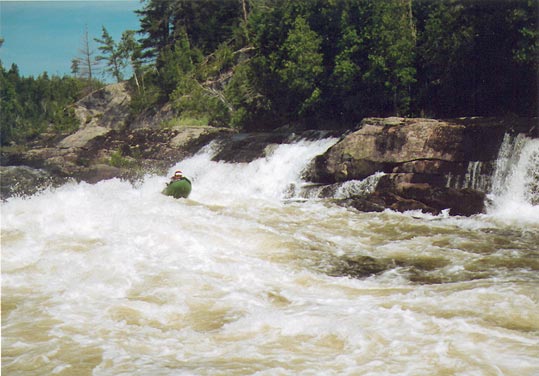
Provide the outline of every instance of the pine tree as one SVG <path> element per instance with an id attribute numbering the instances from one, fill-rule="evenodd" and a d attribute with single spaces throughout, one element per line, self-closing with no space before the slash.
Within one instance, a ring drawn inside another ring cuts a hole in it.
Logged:
<path id="1" fill-rule="evenodd" d="M 161 0 L 149 0 L 143 9 L 136 11 L 140 18 L 140 28 L 139 33 L 144 36 L 140 39 L 142 53 L 141 57 L 150 60 L 155 60 L 163 50 L 171 46 L 173 39 L 172 33 L 173 25 L 172 10 L 173 2 Z"/>
<path id="2" fill-rule="evenodd" d="M 133 73 L 133 78 L 135 82 L 138 92 L 142 89 L 141 85 L 142 75 L 142 57 L 141 45 L 136 41 L 134 37 L 135 31 L 131 30 L 128 30 L 122 33 L 121 41 L 118 46 L 118 49 L 121 56 L 128 61 L 131 66 Z"/>
<path id="3" fill-rule="evenodd" d="M 104 26 L 102 26 L 102 35 L 101 39 L 97 38 L 93 40 L 100 44 L 98 48 L 102 54 L 96 57 L 96 61 L 105 61 L 106 65 L 103 71 L 110 73 L 115 78 L 117 82 L 121 82 L 123 79 L 123 69 L 127 66 L 124 51 L 118 46 Z"/>
<path id="4" fill-rule="evenodd" d="M 324 70 L 323 65 L 323 56 L 320 51 L 321 39 L 319 35 L 314 31 L 310 27 L 303 17 L 299 16 L 294 20 L 294 25 L 282 46 L 283 55 L 286 57 L 283 63 L 283 68 L 279 70 L 279 75 L 285 84 L 289 89 L 290 100 L 296 98 L 298 108 L 294 109 L 298 114 L 303 114 L 318 101 L 320 96 L 319 79 Z"/>

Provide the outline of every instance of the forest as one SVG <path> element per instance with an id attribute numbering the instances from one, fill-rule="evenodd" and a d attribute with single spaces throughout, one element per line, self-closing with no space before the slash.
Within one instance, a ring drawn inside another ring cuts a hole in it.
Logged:
<path id="1" fill-rule="evenodd" d="M 537 116 L 539 99 L 539 34 L 538 27 L 539 3 L 533 0 L 293 0 L 144 0 L 138 13 L 140 30 L 127 30 L 119 41 L 114 41 L 103 26 L 103 36 L 94 39 L 99 46 L 99 56 L 79 56 L 73 60 L 73 76 L 49 78 L 45 73 L 36 79 L 20 77 L 15 66 L 8 69 L 0 66 L 2 143 L 19 142 L 50 127 L 60 130 L 74 126 L 68 105 L 83 93 L 88 74 L 95 61 L 101 62 L 108 73 L 118 81 L 123 80 L 123 71 L 130 66 L 133 114 L 155 110 L 165 103 L 171 103 L 181 119 L 251 131 L 272 129 L 288 124 L 299 124 L 312 128 L 353 128 L 363 118 L 369 116 L 411 116 L 445 118 L 467 116 Z"/>

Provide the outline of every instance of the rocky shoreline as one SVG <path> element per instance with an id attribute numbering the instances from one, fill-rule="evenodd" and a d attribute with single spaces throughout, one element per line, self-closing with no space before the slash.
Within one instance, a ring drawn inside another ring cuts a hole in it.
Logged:
<path id="1" fill-rule="evenodd" d="M 305 174 L 305 179 L 323 187 L 331 187 L 383 173 L 372 191 L 336 201 L 341 204 L 363 211 L 381 211 L 387 208 L 398 211 L 417 210 L 435 214 L 447 209 L 454 215 L 473 215 L 484 211 L 489 178 L 493 171 L 500 146 L 507 132 L 523 132 L 537 138 L 537 119 L 515 119 L 471 118 L 444 120 L 417 118 L 367 118 L 360 123 L 355 131 L 343 134 L 333 131 L 309 131 L 294 133 L 289 130 L 279 132 L 242 134 L 226 128 L 177 126 L 163 128 L 159 124 L 173 119 L 173 113 L 168 107 L 154 112 L 153 118 L 147 114 L 137 119 L 129 119 L 129 95 L 123 83 L 105 87 L 77 103 L 75 110 L 81 124 L 78 131 L 65 135 L 44 135 L 22 150 L 15 147 L 1 149 L 1 198 L 6 199 L 14 195 L 30 195 L 45 187 L 60 185 L 71 179 L 93 183 L 106 179 L 115 178 L 135 180 L 148 173 L 164 174 L 175 163 L 194 154 L 212 140 L 218 140 L 222 147 L 214 159 L 235 163 L 249 162 L 266 154 L 272 145 L 293 142 L 299 138 L 340 137 L 339 141 L 325 153 L 317 157 Z M 470 168 L 486 183 L 481 186 L 472 184 L 479 178 L 470 179 Z M 319 190 L 322 197 L 332 198 L 331 189 Z"/>

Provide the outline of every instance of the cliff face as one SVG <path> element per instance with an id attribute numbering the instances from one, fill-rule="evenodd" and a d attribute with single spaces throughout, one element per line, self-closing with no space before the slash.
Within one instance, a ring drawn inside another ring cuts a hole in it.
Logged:
<path id="1" fill-rule="evenodd" d="M 322 155 L 317 158 L 309 175 L 310 180 L 320 183 L 329 184 L 358 179 L 364 179 L 378 172 L 385 172 L 374 192 L 367 197 L 358 197 L 347 204 L 366 210 L 381 210 L 388 208 L 403 211 L 417 208 L 434 214 L 448 208 L 451 214 L 470 215 L 484 211 L 485 192 L 488 188 L 488 180 L 492 173 L 504 135 L 511 128 L 534 128 L 514 120 L 475 118 L 449 120 L 445 121 L 419 118 L 367 118 L 362 121 L 358 130 L 348 135 Z M 480 188 L 473 185 L 469 175 L 472 165 L 477 175 L 473 179 L 487 182 Z"/>

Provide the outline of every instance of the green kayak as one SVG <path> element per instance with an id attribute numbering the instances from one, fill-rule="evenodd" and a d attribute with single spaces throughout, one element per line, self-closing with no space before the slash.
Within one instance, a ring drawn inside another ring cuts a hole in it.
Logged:
<path id="1" fill-rule="evenodd" d="M 181 179 L 173 181 L 167 184 L 165 188 L 162 193 L 168 196 L 171 196 L 177 199 L 180 198 L 187 198 L 191 192 L 192 186 L 191 181 L 185 177 L 182 177 Z"/>

